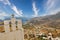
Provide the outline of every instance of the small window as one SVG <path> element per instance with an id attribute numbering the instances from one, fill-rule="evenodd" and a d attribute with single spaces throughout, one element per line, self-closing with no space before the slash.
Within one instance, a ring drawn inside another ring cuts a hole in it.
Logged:
<path id="1" fill-rule="evenodd" d="M 11 33 L 12 31 L 12 29 L 11 22 L 9 22 L 10 30 Z"/>
<path id="2" fill-rule="evenodd" d="M 18 22 L 16 20 L 15 24 L 17 25 Z"/>
<path id="3" fill-rule="evenodd" d="M 18 30 L 18 27 L 16 25 L 16 30 Z"/>
<path id="4" fill-rule="evenodd" d="M 10 32 L 12 32 L 12 27 L 10 25 Z"/>

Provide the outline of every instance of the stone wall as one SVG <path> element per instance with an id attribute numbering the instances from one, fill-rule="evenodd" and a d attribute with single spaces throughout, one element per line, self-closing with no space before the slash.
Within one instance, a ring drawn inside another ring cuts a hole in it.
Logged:
<path id="1" fill-rule="evenodd" d="M 23 30 L 16 30 L 16 31 L 5 33 L 0 33 L 0 40 L 24 40 Z"/>

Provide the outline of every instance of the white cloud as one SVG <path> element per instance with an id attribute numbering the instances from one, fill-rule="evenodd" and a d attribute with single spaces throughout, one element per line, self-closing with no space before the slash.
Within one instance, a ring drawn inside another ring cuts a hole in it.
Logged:
<path id="1" fill-rule="evenodd" d="M 57 13 L 60 12 L 60 8 L 57 9 L 50 12 L 51 16 L 52 15 Z"/>
<path id="2" fill-rule="evenodd" d="M 18 10 L 18 8 L 8 0 L 0 0 L 0 1 L 6 5 L 9 5 L 14 12 L 19 16 L 24 16 L 21 14 L 23 14 L 22 10 Z"/>
<path id="3" fill-rule="evenodd" d="M 10 7 L 14 10 L 15 14 L 16 13 L 20 16 L 22 16 L 23 13 L 22 10 L 18 10 L 16 6 L 14 5 Z"/>
<path id="4" fill-rule="evenodd" d="M 0 19 L 4 20 L 6 18 L 3 18 L 9 16 L 9 14 L 4 13 L 6 12 L 1 11 L 0 14 Z"/>
<path id="5" fill-rule="evenodd" d="M 60 8 L 57 8 L 59 9 L 49 11 L 49 12 L 42 15 L 39 16 L 42 16 L 51 15 L 58 14 L 56 13 L 60 12 Z"/>
<path id="6" fill-rule="evenodd" d="M 58 4 L 59 0 L 49 0 L 45 3 L 45 7 L 44 5 L 46 12 L 45 14 L 42 14 L 46 16 L 47 15 L 51 15 L 55 14 L 60 11 L 60 6 L 59 8 L 55 8 L 57 7 L 57 2 Z"/>
<path id="7" fill-rule="evenodd" d="M 46 0 L 48 1 L 44 3 L 44 7 L 46 12 L 47 12 L 54 9 L 56 4 L 55 1 L 56 0 Z"/>
<path id="8" fill-rule="evenodd" d="M 0 17 L 4 16 L 8 16 L 9 15 L 4 12 L 0 12 Z"/>
<path id="9" fill-rule="evenodd" d="M 2 2 L 6 5 L 10 5 L 12 4 L 8 1 L 10 0 L 0 0 Z"/>
<path id="10" fill-rule="evenodd" d="M 49 10 L 53 8 L 54 8 L 55 4 L 55 1 L 53 0 L 48 0 L 47 3 L 47 10 Z"/>
<path id="11" fill-rule="evenodd" d="M 36 8 L 36 5 L 34 1 L 32 4 L 33 8 L 32 8 L 34 12 L 34 15 L 32 16 L 37 17 L 38 15 L 39 9 Z"/>

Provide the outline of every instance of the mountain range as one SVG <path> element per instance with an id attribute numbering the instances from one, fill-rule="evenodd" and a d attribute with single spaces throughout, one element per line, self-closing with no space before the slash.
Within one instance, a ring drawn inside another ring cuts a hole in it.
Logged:
<path id="1" fill-rule="evenodd" d="M 42 26 L 51 27 L 56 28 L 60 28 L 60 12 L 57 13 L 53 15 L 49 15 L 41 17 L 36 17 L 31 19 L 26 23 L 34 25 L 37 26 L 35 25 Z"/>

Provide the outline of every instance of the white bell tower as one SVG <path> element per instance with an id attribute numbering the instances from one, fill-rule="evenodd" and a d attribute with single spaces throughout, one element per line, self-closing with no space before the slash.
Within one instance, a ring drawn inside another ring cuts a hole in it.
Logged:
<path id="1" fill-rule="evenodd" d="M 12 31 L 15 31 L 16 29 L 16 25 L 15 22 L 16 24 L 16 20 L 13 13 L 11 16 L 11 21 Z"/>
<path id="2" fill-rule="evenodd" d="M 3 39 L 5 38 L 7 40 L 24 40 L 24 31 L 22 27 L 22 21 L 19 19 L 16 20 L 15 16 L 14 18 L 14 14 L 11 15 L 11 20 L 6 20 L 4 21 L 4 25 L 5 33 L 6 33 L 4 38 Z M 11 32 L 11 30 L 12 30 L 12 31 Z"/>

